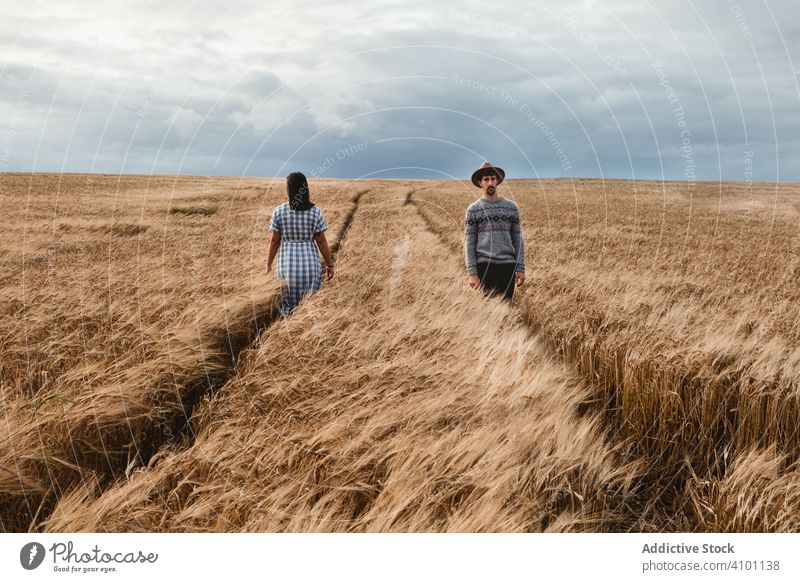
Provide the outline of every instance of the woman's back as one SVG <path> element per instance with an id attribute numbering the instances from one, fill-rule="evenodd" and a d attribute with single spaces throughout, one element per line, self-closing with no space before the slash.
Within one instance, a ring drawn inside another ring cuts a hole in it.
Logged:
<path id="1" fill-rule="evenodd" d="M 324 232 L 328 227 L 325 222 L 322 210 L 310 202 L 308 184 L 304 174 L 297 172 L 287 175 L 287 194 L 290 202 L 278 205 L 272 215 L 270 228 L 272 232 L 268 260 L 268 273 L 271 269 L 273 260 L 277 253 L 276 277 L 285 281 L 282 287 L 281 312 L 285 315 L 289 315 L 306 295 L 318 291 L 321 286 L 321 267 L 318 252 L 318 248 L 325 256 L 328 281 L 333 277 L 332 258 Z M 295 211 L 291 206 L 304 209 Z"/>
<path id="2" fill-rule="evenodd" d="M 307 210 L 297 211 L 291 209 L 289 203 L 284 203 L 276 208 L 272 218 L 273 224 L 272 231 L 278 229 L 281 234 L 281 238 L 282 242 L 312 242 L 315 234 L 324 229 L 324 219 L 321 211 L 318 206 L 313 206 Z"/>

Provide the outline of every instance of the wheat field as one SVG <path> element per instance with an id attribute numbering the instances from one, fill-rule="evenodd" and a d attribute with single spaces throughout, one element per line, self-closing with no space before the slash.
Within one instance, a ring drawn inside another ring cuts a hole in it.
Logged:
<path id="1" fill-rule="evenodd" d="M 0 430 L 0 522 L 1 531 L 227 531 L 432 531 L 437 532 L 800 531 L 800 518 L 800 306 L 798 289 L 800 186 L 791 184 L 697 183 L 596 180 L 506 180 L 499 191 L 520 206 L 526 245 L 527 280 L 510 305 L 468 289 L 463 260 L 463 213 L 480 192 L 466 181 L 310 180 L 312 198 L 324 211 L 338 268 L 335 278 L 285 319 L 276 313 L 280 285 L 265 274 L 269 216 L 286 197 L 283 179 L 103 175 L 1 174 L 0 185 L 4 227 L 0 245 L 0 384 L 4 421 Z"/>

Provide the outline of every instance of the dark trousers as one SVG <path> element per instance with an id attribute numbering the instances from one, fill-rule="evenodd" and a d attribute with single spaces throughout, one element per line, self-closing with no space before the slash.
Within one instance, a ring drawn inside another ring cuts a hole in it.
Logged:
<path id="1" fill-rule="evenodd" d="M 477 273 L 483 288 L 484 295 L 494 294 L 503 295 L 504 299 L 511 301 L 514 292 L 516 263 L 506 263 L 478 262 L 476 265 L 477 269 Z"/>

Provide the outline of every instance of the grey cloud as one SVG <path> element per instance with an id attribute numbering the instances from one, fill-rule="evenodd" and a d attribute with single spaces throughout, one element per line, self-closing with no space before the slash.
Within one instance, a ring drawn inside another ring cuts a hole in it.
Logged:
<path id="1" fill-rule="evenodd" d="M 237 87 L 251 95 L 261 98 L 266 96 L 271 93 L 282 85 L 280 78 L 273 73 L 267 70 L 251 70 L 246 73 L 241 80 L 236 83 Z"/>
<path id="2" fill-rule="evenodd" d="M 216 29 L 212 30 L 208 30 L 200 31 L 200 36 L 203 40 L 208 41 L 224 41 L 230 39 L 230 36 L 223 30 Z"/>
<path id="3" fill-rule="evenodd" d="M 287 168 L 317 168 L 332 154 L 355 143 L 369 143 L 367 148 L 324 169 L 327 176 L 413 175 L 414 170 L 385 170 L 397 166 L 422 166 L 419 176 L 463 175 L 481 159 L 501 160 L 514 175 L 658 177 L 685 178 L 681 131 L 687 128 L 698 179 L 741 179 L 744 151 L 754 151 L 754 179 L 800 179 L 796 149 L 798 88 L 791 64 L 800 65 L 798 7 L 792 2 L 768 1 L 768 11 L 740 1 L 741 14 L 721 2 L 661 3 L 627 0 L 582 10 L 580 2 L 500 3 L 491 7 L 476 1 L 447 5 L 385 1 L 366 5 L 320 4 L 308 11 L 250 5 L 220 9 L 215 3 L 161 7 L 157 28 L 135 30 L 113 47 L 66 34 L 53 40 L 43 59 L 34 50 L 46 43 L 48 24 L 38 28 L 39 36 L 23 35 L 7 63 L 0 63 L 0 111 L 11 112 L 22 87 L 28 87 L 28 100 L 11 163 L 25 168 L 36 153 L 41 163 L 64 164 L 76 171 L 94 163 L 96 167 L 226 174 L 273 174 Z M 18 38 L 20 18 L 0 25 L 0 39 Z M 659 59 L 674 98 L 672 103 L 652 63 Z M 485 84 L 482 88 L 463 87 L 456 78 Z M 66 79 L 58 62 L 75 67 Z M 40 141 L 40 152 L 24 149 Z M 47 124 L 42 120 L 52 101 Z"/>

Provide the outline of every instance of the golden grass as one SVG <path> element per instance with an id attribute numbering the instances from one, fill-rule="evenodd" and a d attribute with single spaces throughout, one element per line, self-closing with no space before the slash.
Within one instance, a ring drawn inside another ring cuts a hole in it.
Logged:
<path id="1" fill-rule="evenodd" d="M 217 212 L 218 208 L 215 206 L 176 206 L 170 208 L 169 211 L 172 214 L 180 214 L 189 216 L 193 215 L 204 216 L 210 216 Z"/>
<path id="2" fill-rule="evenodd" d="M 496 300 L 487 301 L 465 287 L 459 266 L 425 227 L 413 206 L 404 206 L 405 193 L 400 187 L 363 196 L 338 258 L 339 281 L 303 303 L 291 318 L 277 322 L 239 362 L 234 377 L 197 411 L 195 446 L 179 452 L 164 451 L 148 468 L 135 471 L 129 480 L 102 492 L 90 486 L 79 486 L 62 499 L 45 525 L 47 531 L 599 531 L 628 529 L 639 513 L 627 504 L 634 500 L 639 465 L 625 462 L 603 439 L 602 418 L 597 414 L 582 416 L 577 411 L 588 390 L 573 374 L 547 356 L 543 345 L 531 335 L 512 309 Z"/>
<path id="3" fill-rule="evenodd" d="M 503 193 L 520 204 L 527 244 L 528 288 L 516 301 L 531 327 L 543 333 L 551 347 L 566 356 L 593 384 L 596 397 L 608 414 L 615 440 L 627 440 L 637 455 L 649 460 L 651 477 L 661 484 L 664 528 L 702 529 L 702 523 L 687 522 L 683 515 L 696 475 L 705 480 L 723 478 L 733 459 L 771 445 L 796 460 L 800 451 L 798 387 L 800 376 L 800 293 L 795 274 L 799 265 L 797 224 L 800 190 L 796 185 L 699 184 L 614 182 L 554 180 L 509 182 Z M 429 184 L 413 197 L 429 224 L 446 240 L 453 252 L 462 252 L 463 210 L 476 195 L 457 184 Z M 750 522 L 730 521 L 731 530 Z"/>
<path id="4" fill-rule="evenodd" d="M 228 377 L 233 352 L 254 337 L 253 324 L 275 310 L 278 286 L 264 273 L 268 222 L 274 206 L 285 201 L 284 184 L 250 179 L 3 174 L 3 281 L 0 290 L 0 393 L 4 417 L 0 437 L 0 530 L 22 530 L 36 526 L 62 492 L 93 472 L 106 482 L 121 478 L 150 457 L 162 441 L 180 441 L 181 418 L 198 394 Z M 338 191 L 336 184 L 322 183 L 314 193 L 317 200 L 325 203 L 326 219 L 335 229 L 348 209 L 350 193 Z M 173 216 L 174 203 L 199 201 L 220 209 L 212 216 Z"/>
<path id="5" fill-rule="evenodd" d="M 5 418 L 0 435 L 0 530 L 70 531 L 796 531 L 798 526 L 800 327 L 797 274 L 800 196 L 795 185 L 696 184 L 582 180 L 508 181 L 500 188 L 522 208 L 529 279 L 511 308 L 467 290 L 462 254 L 463 212 L 479 192 L 466 183 L 397 181 L 311 182 L 312 194 L 325 212 L 334 249 L 352 219 L 337 260 L 337 278 L 287 319 L 272 323 L 278 286 L 264 275 L 269 213 L 285 197 L 282 181 L 195 177 L 1 175 L 0 192 L 7 224 L 0 242 L 0 395 Z"/>

